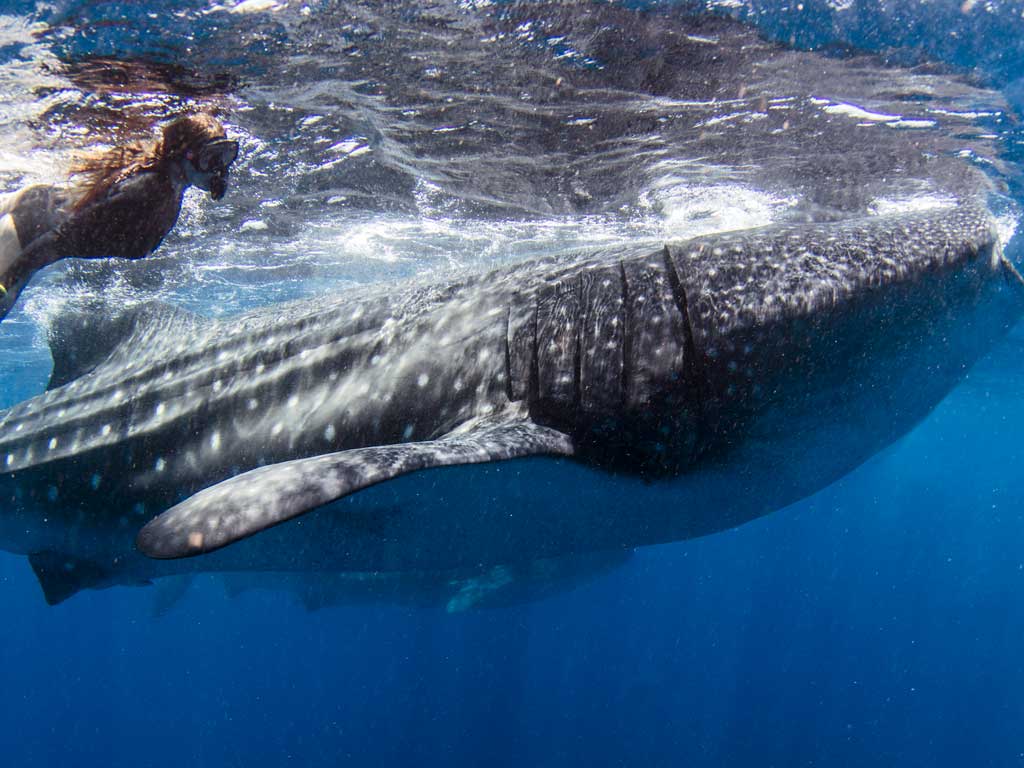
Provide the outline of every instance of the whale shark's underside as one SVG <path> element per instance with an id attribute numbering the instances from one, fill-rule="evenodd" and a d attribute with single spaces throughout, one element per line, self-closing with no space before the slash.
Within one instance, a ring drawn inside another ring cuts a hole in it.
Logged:
<path id="1" fill-rule="evenodd" d="M 682 539 L 734 526 L 804 497 L 843 475 L 919 423 L 1024 309 L 1019 277 L 1005 260 L 987 211 L 974 204 L 922 213 L 765 228 L 681 241 L 557 255 L 439 285 L 380 286 L 340 298 L 277 306 L 227 321 L 208 320 L 164 306 L 146 306 L 116 315 L 68 315 L 54 330 L 54 369 L 50 390 L 0 415 L 0 539 L 6 549 L 27 554 L 51 603 L 84 587 L 137 582 L 195 571 L 457 572 Z"/>

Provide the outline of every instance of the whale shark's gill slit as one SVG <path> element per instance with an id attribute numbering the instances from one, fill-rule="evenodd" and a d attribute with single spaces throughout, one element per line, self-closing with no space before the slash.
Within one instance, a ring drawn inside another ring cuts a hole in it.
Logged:
<path id="1" fill-rule="evenodd" d="M 619 264 L 622 295 L 622 356 L 621 385 L 621 400 L 622 408 L 625 409 L 629 402 L 629 385 L 632 374 L 631 364 L 632 358 L 632 351 L 631 330 L 629 326 L 629 291 L 626 270 L 624 262 L 620 260 Z"/>
<path id="2" fill-rule="evenodd" d="M 510 305 L 506 313 L 505 322 L 504 344 L 505 362 L 505 375 L 506 395 L 510 403 L 514 401 L 513 376 L 511 345 L 510 335 L 512 331 L 511 326 L 511 317 L 512 309 Z"/>
<path id="3" fill-rule="evenodd" d="M 539 371 L 539 337 L 538 339 L 539 329 L 540 296 L 538 296 L 534 303 L 532 327 L 533 337 L 531 348 L 530 368 L 528 386 L 528 403 L 539 403 L 540 394 Z"/>
<path id="4" fill-rule="evenodd" d="M 582 337 L 586 324 L 581 320 L 582 312 L 583 281 L 581 277 L 577 276 L 577 294 L 580 300 L 578 305 L 579 311 L 576 320 L 576 327 L 573 372 L 573 398 L 572 409 L 574 423 L 578 417 L 582 402 L 581 382 L 582 368 Z"/>
<path id="5" fill-rule="evenodd" d="M 688 307 L 688 296 L 671 257 L 670 251 L 667 245 L 663 247 L 662 255 L 666 266 L 666 272 L 673 298 L 683 320 L 684 348 L 683 373 L 684 387 L 691 405 L 697 412 L 696 427 L 697 433 L 694 437 L 694 444 L 699 446 L 705 420 L 704 410 L 705 404 L 702 395 L 702 371 L 695 344 L 693 328 Z"/>

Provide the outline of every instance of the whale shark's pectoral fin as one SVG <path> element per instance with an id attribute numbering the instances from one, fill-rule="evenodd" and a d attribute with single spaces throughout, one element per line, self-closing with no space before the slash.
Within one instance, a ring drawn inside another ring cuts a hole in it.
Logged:
<path id="1" fill-rule="evenodd" d="M 197 493 L 147 523 L 136 538 L 139 550 L 152 558 L 169 559 L 207 553 L 373 485 L 420 470 L 448 466 L 492 462 L 537 455 L 571 456 L 574 450 L 569 436 L 524 419 L 459 429 L 437 440 L 353 449 L 261 467 L 236 476 Z"/>

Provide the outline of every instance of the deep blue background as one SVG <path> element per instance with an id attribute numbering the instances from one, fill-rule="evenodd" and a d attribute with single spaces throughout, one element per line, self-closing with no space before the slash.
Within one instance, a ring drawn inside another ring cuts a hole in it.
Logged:
<path id="1" fill-rule="evenodd" d="M 1005 348 L 908 438 L 832 488 L 803 503 L 725 534 L 641 551 L 626 568 L 583 588 L 528 606 L 452 616 L 426 609 L 334 608 L 308 613 L 284 595 L 253 591 L 231 601 L 211 582 L 199 581 L 179 606 L 154 619 L 149 589 L 85 592 L 55 609 L 45 606 L 24 559 L 0 556 L 0 593 L 6 609 L 2 635 L 0 750 L 7 765 L 155 766 L 390 765 L 801 765 L 1004 766 L 1024 763 L 1024 666 L 1020 652 L 1024 620 L 1019 594 L 1024 583 L 1024 478 L 1020 476 L 1023 380 L 1011 369 L 1020 342 Z"/>

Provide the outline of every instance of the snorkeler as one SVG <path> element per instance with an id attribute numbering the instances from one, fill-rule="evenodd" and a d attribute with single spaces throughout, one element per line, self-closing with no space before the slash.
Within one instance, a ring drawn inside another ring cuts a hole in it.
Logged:
<path id="1" fill-rule="evenodd" d="M 226 192 L 228 171 L 238 154 L 238 142 L 227 138 L 223 126 L 213 117 L 201 113 L 178 118 L 165 125 L 160 139 L 123 146 L 81 158 L 70 171 L 85 181 L 77 190 L 44 185 L 32 186 L 0 198 L 0 320 L 6 315 L 33 274 L 42 268 L 66 257 L 141 259 L 155 250 L 177 221 L 185 189 L 191 184 L 210 193 L 211 199 L 220 200 Z"/>

